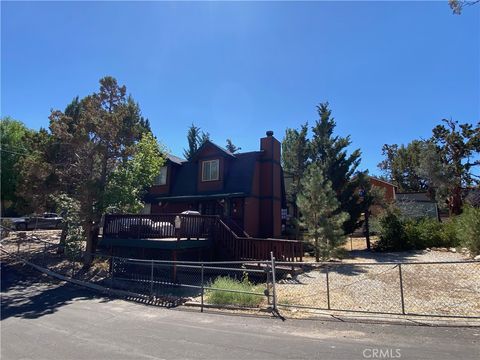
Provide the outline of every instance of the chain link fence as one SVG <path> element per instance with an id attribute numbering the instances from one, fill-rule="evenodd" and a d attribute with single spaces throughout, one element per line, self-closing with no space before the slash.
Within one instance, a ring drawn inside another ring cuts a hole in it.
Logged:
<path id="1" fill-rule="evenodd" d="M 431 262 L 339 263 L 300 263 L 269 261 L 229 262 L 178 262 L 116 257 L 100 254 L 91 255 L 91 267 L 83 266 L 86 253 L 69 253 L 60 247 L 58 243 L 45 241 L 37 237 L 19 233 L 2 241 L 2 249 L 11 254 L 70 278 L 86 281 L 112 289 L 122 290 L 147 297 L 153 301 L 169 306 L 174 306 L 187 302 L 206 305 L 248 307 L 276 309 L 289 308 L 348 311 L 355 312 L 480 318 L 480 261 Z"/>
<path id="2" fill-rule="evenodd" d="M 277 262 L 277 301 L 279 306 L 329 310 L 377 313 L 437 316 L 480 317 L 480 261 L 456 261 L 455 262 L 365 263 L 306 263 L 298 264 L 298 270 L 292 276 L 292 271 L 287 268 L 290 264 Z"/>

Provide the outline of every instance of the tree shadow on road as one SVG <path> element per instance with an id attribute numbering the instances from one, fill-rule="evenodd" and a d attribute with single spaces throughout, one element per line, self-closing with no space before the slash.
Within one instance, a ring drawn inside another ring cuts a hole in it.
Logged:
<path id="1" fill-rule="evenodd" d="M 38 318 L 42 316 L 52 314 L 57 311 L 61 307 L 78 300 L 98 298 L 104 301 L 109 301 L 110 299 L 100 296 L 96 293 L 87 289 L 80 288 L 70 284 L 49 278 L 27 267 L 17 264 L 11 265 L 1 261 L 1 321 L 11 317 L 17 317 L 31 319 Z"/>

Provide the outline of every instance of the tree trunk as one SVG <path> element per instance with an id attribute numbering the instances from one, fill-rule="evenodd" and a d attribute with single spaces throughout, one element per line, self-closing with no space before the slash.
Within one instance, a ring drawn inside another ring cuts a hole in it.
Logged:
<path id="1" fill-rule="evenodd" d="M 67 228 L 67 224 L 63 224 L 58 248 L 57 249 L 57 254 L 64 254 L 66 245 Z"/>
<path id="2" fill-rule="evenodd" d="M 367 249 L 370 250 L 371 250 L 370 233 L 369 224 L 369 220 L 370 212 L 367 210 L 365 213 L 365 229 L 366 241 Z"/>
<path id="3" fill-rule="evenodd" d="M 451 195 L 450 198 L 449 209 L 450 207 L 450 215 L 460 215 L 462 211 L 462 207 L 463 203 L 462 199 L 461 188 L 460 186 L 456 186 L 453 190 Z"/>
<path id="4" fill-rule="evenodd" d="M 319 262 L 320 261 L 319 250 L 319 241 L 318 237 L 315 237 L 315 254 L 316 262 Z"/>
<path id="5" fill-rule="evenodd" d="M 93 260 L 93 255 L 92 255 L 95 251 L 95 245 L 92 232 L 92 222 L 88 222 L 83 225 L 84 232 L 86 237 L 86 249 L 84 255 L 84 267 L 86 268 L 90 267 L 91 264 Z"/>

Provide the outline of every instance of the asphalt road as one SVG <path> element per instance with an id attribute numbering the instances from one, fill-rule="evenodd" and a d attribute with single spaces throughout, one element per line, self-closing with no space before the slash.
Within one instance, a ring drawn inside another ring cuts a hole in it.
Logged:
<path id="1" fill-rule="evenodd" d="M 37 272 L 19 269 L 3 263 L 1 267 L 1 359 L 153 359 L 380 359 L 480 359 L 480 328 L 449 328 L 351 323 L 335 321 L 287 320 L 283 322 L 278 319 L 216 314 L 148 306 L 128 301 L 106 298 L 87 290 L 41 276 Z"/>

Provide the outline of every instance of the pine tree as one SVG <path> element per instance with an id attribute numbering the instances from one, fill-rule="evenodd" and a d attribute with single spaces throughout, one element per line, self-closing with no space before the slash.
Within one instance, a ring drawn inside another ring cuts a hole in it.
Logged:
<path id="1" fill-rule="evenodd" d="M 286 193 L 288 201 L 293 204 L 293 208 L 292 221 L 295 227 L 295 238 L 298 238 L 299 234 L 299 213 L 298 208 L 296 205 L 297 197 L 301 190 L 301 182 L 308 164 L 309 152 L 309 140 L 307 139 L 308 125 L 307 123 L 301 126 L 300 130 L 287 128 L 285 136 L 282 142 L 282 166 L 286 175 L 291 181 L 286 182 Z"/>
<path id="2" fill-rule="evenodd" d="M 336 249 L 343 244 L 346 240 L 342 226 L 348 217 L 348 214 L 340 211 L 340 204 L 332 187 L 330 181 L 325 179 L 322 167 L 314 163 L 309 165 L 302 181 L 302 190 L 298 195 L 297 204 L 301 213 L 301 224 L 307 228 L 309 236 L 314 240 L 315 253 L 316 261 L 324 260 L 334 255 Z"/>
<path id="3" fill-rule="evenodd" d="M 361 158 L 361 153 L 359 149 L 354 150 L 349 156 L 347 153 L 347 148 L 351 143 L 350 136 L 344 137 L 334 135 L 334 131 L 336 124 L 334 119 L 331 115 L 328 102 L 320 104 L 317 108 L 319 117 L 312 129 L 313 133 L 313 137 L 311 141 L 311 160 L 319 165 L 323 172 L 323 176 L 330 181 L 333 190 L 340 204 L 338 212 L 345 212 L 350 215 L 343 225 L 345 233 L 352 233 L 360 224 L 360 218 L 363 211 L 362 200 L 358 193 L 358 189 L 364 187 L 368 181 L 366 172 L 361 172 L 357 171 Z"/>
<path id="4" fill-rule="evenodd" d="M 201 131 L 200 127 L 195 126 L 192 122 L 187 133 L 188 149 L 184 149 L 184 153 L 183 154 L 186 159 L 190 160 L 197 151 L 205 142 L 210 140 L 210 133 Z"/>
<path id="5" fill-rule="evenodd" d="M 231 140 L 232 139 L 227 139 L 226 142 L 226 149 L 233 154 L 234 153 L 241 150 L 241 147 L 238 147 L 233 144 Z"/>

